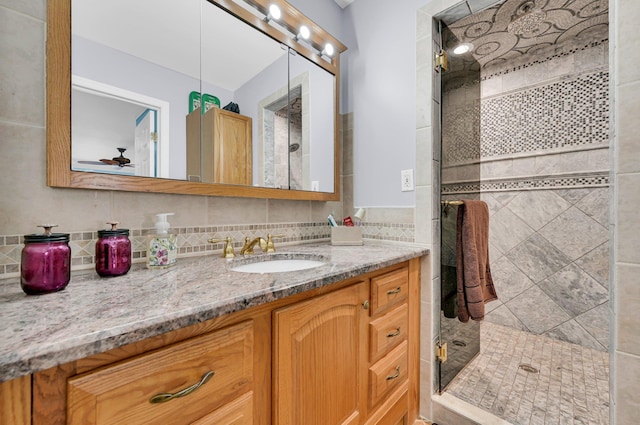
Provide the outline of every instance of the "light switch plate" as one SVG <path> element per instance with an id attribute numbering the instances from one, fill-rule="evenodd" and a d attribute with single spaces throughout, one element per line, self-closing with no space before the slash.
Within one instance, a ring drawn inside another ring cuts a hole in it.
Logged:
<path id="1" fill-rule="evenodd" d="M 413 174 L 413 169 L 410 169 L 406 170 L 402 170 L 401 173 L 401 191 L 413 191 L 414 189 Z"/>

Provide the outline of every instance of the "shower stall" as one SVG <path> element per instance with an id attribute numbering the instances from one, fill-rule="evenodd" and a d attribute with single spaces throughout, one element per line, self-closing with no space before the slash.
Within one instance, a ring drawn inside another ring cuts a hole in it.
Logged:
<path id="1" fill-rule="evenodd" d="M 506 0 L 479 10 L 479 1 L 466 0 L 436 16 L 439 40 L 448 59 L 446 69 L 439 67 L 441 118 L 441 170 L 440 345 L 447 344 L 447 362 L 438 361 L 438 388 L 513 424 L 608 424 L 608 246 L 609 126 L 608 13 L 605 3 Z M 485 200 L 490 210 L 490 264 L 499 299 L 485 305 L 486 316 L 483 322 L 460 323 L 455 317 L 455 297 L 450 297 L 456 284 L 455 249 L 456 204 L 463 199 Z"/>

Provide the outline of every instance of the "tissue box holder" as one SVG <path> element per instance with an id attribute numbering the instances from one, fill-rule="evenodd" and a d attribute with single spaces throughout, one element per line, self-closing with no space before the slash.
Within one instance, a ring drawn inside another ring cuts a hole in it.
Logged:
<path id="1" fill-rule="evenodd" d="M 331 227 L 331 245 L 343 246 L 356 245 L 363 245 L 362 236 L 362 227 L 338 226 L 336 227 Z"/>

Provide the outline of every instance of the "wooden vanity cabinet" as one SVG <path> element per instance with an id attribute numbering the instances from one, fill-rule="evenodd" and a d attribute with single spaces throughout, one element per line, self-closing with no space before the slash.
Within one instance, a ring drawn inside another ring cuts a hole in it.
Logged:
<path id="1" fill-rule="evenodd" d="M 118 424 L 138 425 L 153 423 L 213 423 L 207 416 L 219 416 L 218 409 L 242 411 L 245 406 L 252 407 L 250 393 L 253 381 L 253 363 L 254 349 L 252 320 L 238 324 L 162 348 L 100 369 L 75 376 L 67 381 L 67 424 L 72 425 L 93 424 L 97 425 Z M 246 403 L 232 403 L 242 395 Z"/>
<path id="2" fill-rule="evenodd" d="M 0 384 L 0 425 L 128 424 L 265 425 L 411 425 L 418 416 L 420 259 L 414 259 L 404 263 L 160 335 Z M 174 394 L 194 385 L 209 371 L 214 375 L 190 394 L 157 404 L 148 401 L 161 393 Z"/>
<path id="3" fill-rule="evenodd" d="M 252 185 L 252 118 L 219 108 L 213 107 L 202 116 L 199 108 L 187 115 L 186 123 L 187 155 L 187 175 L 189 180 L 197 180 L 205 182 L 245 185 Z"/>
<path id="4" fill-rule="evenodd" d="M 367 279 L 329 294 L 284 307 L 274 312 L 273 320 L 274 366 L 273 407 L 274 425 L 353 425 L 357 424 L 378 425 L 391 425 L 406 424 L 417 417 L 419 341 L 419 264 L 413 262 L 368 275 Z"/>
<path id="5" fill-rule="evenodd" d="M 366 392 L 361 384 L 366 373 L 367 333 L 368 312 L 366 306 L 369 292 L 367 282 L 361 282 L 339 290 L 274 311 L 274 423 L 280 425 L 315 424 L 322 425 L 352 425 L 361 424 L 366 414 Z"/>

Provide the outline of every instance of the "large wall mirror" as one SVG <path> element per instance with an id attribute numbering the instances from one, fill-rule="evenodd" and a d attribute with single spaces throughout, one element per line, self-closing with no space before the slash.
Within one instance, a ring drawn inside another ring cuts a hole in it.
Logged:
<path id="1" fill-rule="evenodd" d="M 277 2 L 284 14 L 276 25 L 265 19 L 270 2 L 207 0 L 139 0 L 135 2 L 120 0 L 56 0 L 48 2 L 48 125 L 48 182 L 50 186 L 229 196 L 265 197 L 281 199 L 339 200 L 338 88 L 339 53 L 347 48 L 282 0 Z M 310 40 L 296 40 L 294 32 L 303 23 L 313 30 Z M 337 47 L 333 58 L 319 52 L 326 41 Z"/>

